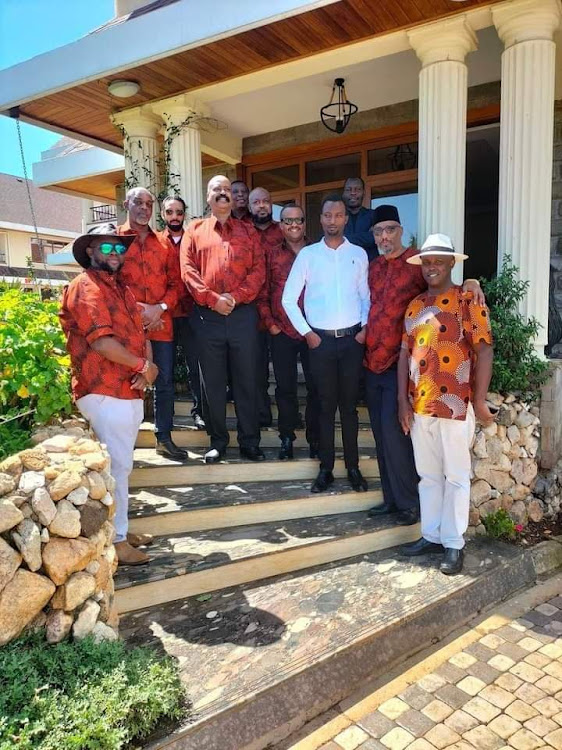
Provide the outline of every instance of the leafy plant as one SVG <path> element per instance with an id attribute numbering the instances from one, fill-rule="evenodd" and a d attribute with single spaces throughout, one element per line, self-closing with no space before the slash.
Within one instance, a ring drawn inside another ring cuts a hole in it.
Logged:
<path id="1" fill-rule="evenodd" d="M 31 415 L 34 411 L 34 421 L 45 422 L 54 415 L 67 412 L 71 410 L 69 359 L 65 347 L 65 340 L 58 319 L 58 301 L 43 301 L 38 295 L 19 288 L 1 287 L 0 292 L 0 349 L 2 356 L 0 367 L 0 422 L 19 414 L 25 415 L 18 425 L 23 429 L 31 423 Z"/>
<path id="2" fill-rule="evenodd" d="M 7 457 L 12 455 L 30 446 L 30 431 L 20 426 L 19 421 L 15 419 L 10 421 L 0 422 L 0 461 Z"/>
<path id="3" fill-rule="evenodd" d="M 487 535 L 493 538 L 500 539 L 515 539 L 518 534 L 524 529 L 521 525 L 515 523 L 505 510 L 502 508 L 482 518 L 482 522 L 486 529 Z"/>
<path id="4" fill-rule="evenodd" d="M 186 701 L 176 665 L 170 658 L 158 659 L 152 650 L 145 648 L 127 650 L 122 642 L 103 642 L 97 645 L 90 639 L 49 646 L 38 633 L 18 639 L 0 650 L 0 750 L 75 750 L 89 748 L 93 750 L 120 750 L 132 741 L 144 738 L 163 720 L 177 720 L 186 714 Z"/>
<path id="5" fill-rule="evenodd" d="M 482 279 L 481 283 L 488 303 L 494 341 L 494 357 L 493 372 L 490 390 L 502 393 L 519 392 L 536 397 L 547 376 L 548 364 L 539 358 L 533 346 L 533 342 L 540 328 L 539 322 L 533 317 L 526 321 L 519 311 L 519 304 L 525 297 L 530 282 L 518 279 L 518 268 L 512 264 L 510 256 L 505 256 L 502 268 L 495 278 L 491 280 Z"/>

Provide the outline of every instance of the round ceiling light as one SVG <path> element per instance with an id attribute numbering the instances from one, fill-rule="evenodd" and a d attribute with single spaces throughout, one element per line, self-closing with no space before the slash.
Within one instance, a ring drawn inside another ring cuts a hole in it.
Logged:
<path id="1" fill-rule="evenodd" d="M 108 90 L 111 95 L 120 98 L 129 98 L 136 95 L 140 90 L 140 86 L 136 81 L 122 80 L 112 80 L 108 85 Z"/>

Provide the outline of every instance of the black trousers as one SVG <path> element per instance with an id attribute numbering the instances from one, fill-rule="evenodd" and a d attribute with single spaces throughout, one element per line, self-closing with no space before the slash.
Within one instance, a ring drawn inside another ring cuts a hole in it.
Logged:
<path id="1" fill-rule="evenodd" d="M 338 407 L 340 414 L 345 464 L 348 469 L 358 468 L 359 459 L 358 450 L 358 425 L 357 406 L 359 382 L 364 351 L 364 346 L 356 341 L 355 336 L 351 335 L 338 338 L 323 335 L 321 344 L 317 348 L 309 350 L 311 373 L 318 391 L 320 402 L 319 430 L 319 442 L 320 468 L 331 471 L 334 467 L 335 453 L 335 414 Z"/>
<path id="2" fill-rule="evenodd" d="M 202 417 L 202 404 L 199 359 L 197 349 L 197 343 L 195 331 L 190 317 L 182 317 L 174 318 L 174 345 L 181 344 L 186 361 L 189 385 L 192 393 L 193 401 L 193 406 L 191 411 L 192 417 L 196 414 Z"/>
<path id="3" fill-rule="evenodd" d="M 258 331 L 258 340 L 257 369 L 258 406 L 259 422 L 261 426 L 266 427 L 270 426 L 272 422 L 271 401 L 268 393 L 269 383 L 269 333 L 266 331 Z"/>
<path id="4" fill-rule="evenodd" d="M 299 422 L 297 359 L 300 358 L 305 378 L 307 394 L 305 415 L 306 429 L 306 439 L 309 444 L 319 442 L 319 422 L 320 404 L 317 390 L 310 371 L 309 350 L 305 340 L 292 338 L 282 332 L 270 337 L 270 342 L 276 385 L 275 396 L 278 409 L 278 428 L 280 438 L 289 438 L 294 441 L 296 437 L 294 432 Z"/>
<path id="5" fill-rule="evenodd" d="M 257 310 L 253 303 L 236 307 L 230 315 L 224 316 L 208 308 L 196 307 L 192 318 L 197 340 L 202 382 L 204 417 L 212 448 L 222 451 L 227 447 L 229 440 L 226 419 L 227 364 L 229 363 L 232 374 L 233 393 L 238 425 L 238 442 L 241 447 L 258 447 L 260 438 L 257 397 L 257 374 L 256 361 L 258 349 Z"/>
<path id="6" fill-rule="evenodd" d="M 384 499 L 387 504 L 399 510 L 419 509 L 418 485 L 419 479 L 415 467 L 411 437 L 404 435 L 398 419 L 397 390 L 397 365 L 393 366 L 383 373 L 378 374 L 366 369 L 366 393 L 371 425 L 376 444 L 378 464 Z"/>

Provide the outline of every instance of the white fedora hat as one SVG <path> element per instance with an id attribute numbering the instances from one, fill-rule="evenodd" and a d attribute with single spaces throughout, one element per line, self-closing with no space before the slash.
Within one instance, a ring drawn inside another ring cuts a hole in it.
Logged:
<path id="1" fill-rule="evenodd" d="M 468 259 L 467 255 L 455 252 L 452 242 L 449 236 L 441 233 L 436 233 L 428 236 L 419 253 L 407 259 L 407 262 L 411 264 L 420 265 L 424 256 L 441 256 L 452 257 L 457 261 Z"/>

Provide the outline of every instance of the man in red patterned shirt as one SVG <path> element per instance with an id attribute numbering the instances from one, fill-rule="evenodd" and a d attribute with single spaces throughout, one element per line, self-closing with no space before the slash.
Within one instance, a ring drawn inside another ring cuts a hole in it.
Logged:
<path id="1" fill-rule="evenodd" d="M 253 224 L 258 234 L 265 258 L 283 243 L 283 236 L 279 224 L 272 219 L 272 205 L 270 193 L 263 188 L 258 187 L 251 191 L 249 198 L 249 203 Z M 267 328 L 260 321 L 258 337 L 258 358 L 257 362 L 258 370 L 258 407 L 260 427 L 270 427 L 272 423 L 271 403 L 268 392 L 269 384 L 269 344 Z"/>
<path id="2" fill-rule="evenodd" d="M 257 328 L 258 318 L 255 301 L 265 280 L 265 260 L 255 229 L 231 216 L 232 203 L 230 182 L 225 176 L 216 176 L 209 181 L 207 195 L 211 213 L 209 218 L 193 220 L 187 227 L 181 243 L 180 255 L 181 275 L 196 303 L 194 319 L 206 407 L 206 424 L 212 446 L 205 456 L 205 463 L 215 463 L 224 457 L 229 440 L 226 419 L 227 362 L 231 366 L 235 403 L 238 422 L 238 440 L 242 457 L 255 461 L 263 460 L 265 456 L 259 447 L 260 437 L 257 396 Z"/>
<path id="3" fill-rule="evenodd" d="M 105 224 L 74 240 L 73 253 L 76 260 L 86 271 L 77 276 L 64 291 L 60 317 L 71 361 L 73 397 L 79 410 L 89 421 L 99 440 L 106 444 L 111 458 L 111 472 L 115 480 L 115 547 L 120 564 L 139 565 L 149 562 L 148 555 L 136 548 L 151 542 L 151 536 L 128 534 L 128 478 L 133 466 L 133 451 L 139 427 L 143 417 L 143 392 L 158 376 L 158 370 L 152 361 L 150 342 L 146 338 L 139 309 L 131 292 L 124 282 L 120 270 L 134 237 L 117 237 L 115 225 Z"/>
<path id="4" fill-rule="evenodd" d="M 123 235 L 135 234 L 135 238 L 129 249 L 121 274 L 124 281 L 131 289 L 140 308 L 142 320 L 152 345 L 154 360 L 160 372 L 155 383 L 154 409 L 155 415 L 156 452 L 170 459 L 184 461 L 188 453 L 174 444 L 171 435 L 173 427 L 174 399 L 173 369 L 174 353 L 172 313 L 178 304 L 181 290 L 178 264 L 170 248 L 161 242 L 149 225 L 153 210 L 154 198 L 146 188 L 137 187 L 128 191 L 124 205 L 128 213 L 128 220 L 118 228 L 118 234 Z"/>
<path id="5" fill-rule="evenodd" d="M 193 300 L 182 281 L 181 283 L 180 300 L 173 313 L 174 347 L 179 343 L 182 347 L 188 372 L 188 378 L 193 400 L 191 415 L 198 430 L 205 430 L 205 425 L 202 415 L 201 387 L 199 373 L 199 363 L 196 340 L 191 320 L 193 309 Z M 170 196 L 163 199 L 162 204 L 161 216 L 166 225 L 164 230 L 157 233 L 159 239 L 169 246 L 177 263 L 177 272 L 180 276 L 179 265 L 179 250 L 184 231 L 184 224 L 186 209 L 186 204 L 180 196 Z"/>
<path id="6" fill-rule="evenodd" d="M 245 182 L 241 180 L 235 180 L 231 182 L 232 202 L 232 216 L 251 225 L 253 224 L 253 218 L 249 208 L 249 189 Z"/>
<path id="7" fill-rule="evenodd" d="M 366 369 L 366 395 L 372 429 L 376 444 L 384 503 L 370 510 L 372 517 L 396 512 L 395 520 L 398 525 L 412 525 L 419 520 L 418 476 L 416 472 L 411 438 L 402 431 L 398 418 L 397 389 L 397 364 L 400 352 L 404 315 L 410 301 L 428 288 L 419 266 L 409 264 L 407 260 L 418 252 L 414 249 L 404 247 L 402 243 L 403 230 L 397 208 L 392 205 L 382 205 L 374 209 L 373 232 L 380 256 L 373 259 L 369 267 L 369 285 L 371 300 L 367 329 L 364 365 Z M 476 280 L 466 280 L 463 289 L 473 292 L 478 303 L 483 303 L 484 299 L 480 286 Z"/>
<path id="8" fill-rule="evenodd" d="M 274 246 L 266 256 L 266 281 L 258 299 L 258 309 L 261 320 L 271 337 L 270 341 L 276 384 L 276 400 L 278 408 L 278 427 L 281 444 L 279 460 L 293 459 L 293 442 L 296 437 L 294 432 L 300 421 L 297 390 L 297 360 L 300 356 L 306 384 L 307 398 L 305 418 L 306 424 L 306 437 L 310 447 L 310 458 L 318 458 L 319 408 L 318 394 L 310 372 L 308 346 L 304 337 L 299 334 L 291 323 L 282 305 L 282 297 L 285 284 L 294 261 L 301 249 L 308 244 L 304 231 L 304 212 L 300 206 L 286 206 L 281 210 L 280 223 L 283 240 L 282 244 Z"/>

